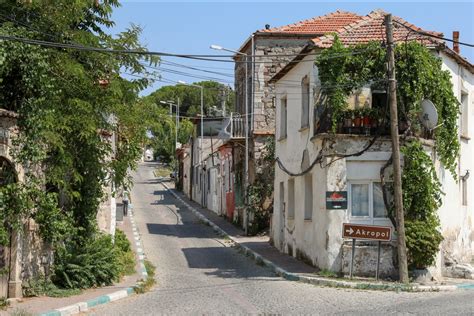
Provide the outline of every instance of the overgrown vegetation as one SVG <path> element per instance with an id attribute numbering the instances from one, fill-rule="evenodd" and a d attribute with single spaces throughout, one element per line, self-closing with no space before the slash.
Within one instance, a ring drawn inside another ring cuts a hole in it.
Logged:
<path id="1" fill-rule="evenodd" d="M 443 166 L 456 178 L 456 163 L 459 152 L 459 144 L 456 124 L 459 112 L 459 104 L 454 94 L 449 72 L 441 69 L 442 61 L 424 46 L 416 42 L 407 42 L 396 45 L 395 50 L 397 81 L 397 104 L 400 122 L 405 122 L 408 126 L 405 136 L 423 137 L 422 127 L 418 117 L 421 110 L 421 100 L 430 99 L 435 105 L 439 114 L 439 121 L 444 123 L 434 131 L 435 150 Z M 403 193 L 405 213 L 406 232 L 409 261 L 414 268 L 427 267 L 433 263 L 442 238 L 438 230 L 439 222 L 436 211 L 442 204 L 440 184 L 434 168 L 432 159 L 424 150 L 420 143 L 403 137 L 402 142 L 405 164 L 403 171 Z M 374 89 L 387 90 L 385 52 L 379 43 L 371 43 L 345 48 L 336 36 L 332 47 L 323 51 L 317 58 L 316 62 L 321 80 L 321 89 L 317 104 L 324 109 L 320 112 L 331 118 L 332 131 L 336 131 L 336 125 L 343 117 L 348 108 L 348 97 L 357 90 L 367 85 Z"/>
<path id="2" fill-rule="evenodd" d="M 138 294 L 142 294 L 148 291 L 154 286 L 156 282 L 155 277 L 155 272 L 156 268 L 149 260 L 145 260 L 144 262 L 145 268 L 147 272 L 148 275 L 146 279 L 141 281 L 138 286 L 134 287 L 134 291 Z"/>
<path id="3" fill-rule="evenodd" d="M 130 263 L 130 258 L 119 257 L 110 237 L 98 233 L 96 220 L 98 208 L 104 194 L 104 187 L 112 185 L 117 188 L 131 185 L 126 171 L 135 167 L 143 144 L 147 142 L 146 133 L 152 123 L 166 118 L 153 112 L 153 105 L 139 99 L 138 92 L 152 82 L 152 77 L 128 80 L 119 75 L 123 70 L 133 74 L 145 73 L 144 63 L 155 64 L 160 60 L 146 55 L 108 54 L 93 51 L 32 45 L 16 40 L 1 40 L 0 45 L 0 107 L 18 113 L 18 134 L 14 141 L 12 153 L 16 165 L 24 168 L 24 178 L 21 184 L 14 181 L 0 187 L 0 244 L 7 245 L 12 229 L 21 232 L 24 219 L 33 218 L 39 226 L 39 233 L 44 241 L 50 243 L 55 253 L 54 274 L 51 279 L 57 287 L 81 288 L 111 284 Z M 120 4 L 117 0 L 97 1 L 82 0 L 74 1 L 19 1 L 9 0 L 0 2 L 0 9 L 4 18 L 0 23 L 0 34 L 8 36 L 90 47 L 124 50 L 130 49 L 142 51 L 147 50 L 139 42 L 140 28 L 132 25 L 129 29 L 115 36 L 106 35 L 106 29 L 114 25 L 111 16 L 112 10 Z M 114 153 L 109 135 L 116 135 L 117 143 Z"/>
<path id="4" fill-rule="evenodd" d="M 441 185 L 438 180 L 432 159 L 424 150 L 421 144 L 416 140 L 405 145 L 402 149 L 404 157 L 404 165 L 402 178 L 403 190 L 403 201 L 405 216 L 406 239 L 407 247 L 409 250 L 409 264 L 414 268 L 424 268 L 433 264 L 441 242 L 443 238 L 438 228 L 439 224 L 439 219 L 437 213 L 437 209 L 442 205 L 442 198 Z"/>
<path id="5" fill-rule="evenodd" d="M 275 162 L 274 158 L 275 152 L 275 140 L 272 138 L 268 138 L 261 156 L 256 163 L 258 167 L 255 178 L 255 182 L 248 186 L 247 196 L 248 194 L 248 202 L 247 211 L 254 219 L 249 223 L 248 234 L 256 234 L 268 228 L 273 205 L 274 181 L 274 168 Z"/>

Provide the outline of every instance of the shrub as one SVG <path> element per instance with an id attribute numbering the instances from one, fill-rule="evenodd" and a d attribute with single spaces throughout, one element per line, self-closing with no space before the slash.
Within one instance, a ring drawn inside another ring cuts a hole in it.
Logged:
<path id="1" fill-rule="evenodd" d="M 64 288 L 77 288 L 81 289 L 99 286 L 110 285 L 119 278 L 121 272 L 120 265 L 116 250 L 109 235 L 99 235 L 94 239 L 81 245 L 73 243 L 58 248 L 55 255 L 54 272 L 52 280 L 57 286 Z"/>
<path id="2" fill-rule="evenodd" d="M 66 289 L 58 288 L 50 279 L 43 276 L 41 276 L 38 278 L 29 280 L 22 285 L 23 289 L 23 296 L 26 297 L 44 296 L 55 297 L 66 297 L 80 294 L 82 290 L 76 289 Z"/>
<path id="3" fill-rule="evenodd" d="M 131 245 L 124 232 L 116 228 L 115 237 L 115 250 L 119 266 L 120 276 L 126 275 L 130 275 L 135 273 L 135 267 L 136 263 L 135 256 L 131 248 Z"/>

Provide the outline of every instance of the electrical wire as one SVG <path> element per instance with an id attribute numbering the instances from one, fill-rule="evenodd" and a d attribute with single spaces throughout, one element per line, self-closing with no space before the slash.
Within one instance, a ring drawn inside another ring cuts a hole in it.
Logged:
<path id="1" fill-rule="evenodd" d="M 474 47 L 474 44 L 464 42 L 456 41 L 455 40 L 439 36 L 433 34 L 418 30 L 412 28 L 406 25 L 405 24 L 395 20 L 392 21 L 392 22 L 402 26 L 409 30 L 410 30 L 421 35 L 428 37 L 430 37 L 443 40 L 450 42 L 457 43 L 460 45 L 466 46 L 469 47 Z"/>

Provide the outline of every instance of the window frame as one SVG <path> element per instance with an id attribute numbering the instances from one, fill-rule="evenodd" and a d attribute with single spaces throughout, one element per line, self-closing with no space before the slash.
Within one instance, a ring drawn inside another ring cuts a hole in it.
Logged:
<path id="1" fill-rule="evenodd" d="M 311 95 L 310 79 L 309 75 L 306 75 L 302 78 L 301 83 L 301 120 L 300 125 L 301 129 L 304 129 L 309 128 L 310 124 L 310 93 Z"/>
<path id="2" fill-rule="evenodd" d="M 348 197 L 347 214 L 350 222 L 352 223 L 373 225 L 388 226 L 393 226 L 390 219 L 388 217 L 374 217 L 374 184 L 381 182 L 378 180 L 347 180 Z M 369 209 L 368 216 L 352 216 L 352 184 L 369 184 L 368 197 L 368 201 Z M 388 215 L 388 209 L 387 212 Z"/>
<path id="3" fill-rule="evenodd" d="M 460 119 L 460 136 L 465 137 L 469 137 L 469 93 L 466 91 L 462 90 L 461 92 L 460 99 L 460 106 L 461 110 Z"/>
<path id="4" fill-rule="evenodd" d="M 288 132 L 288 100 L 286 94 L 284 97 L 280 98 L 280 114 L 279 135 L 279 140 L 282 140 L 287 138 Z M 283 126 L 284 128 L 284 134 L 283 131 Z M 284 118 L 283 116 L 284 113 Z"/>

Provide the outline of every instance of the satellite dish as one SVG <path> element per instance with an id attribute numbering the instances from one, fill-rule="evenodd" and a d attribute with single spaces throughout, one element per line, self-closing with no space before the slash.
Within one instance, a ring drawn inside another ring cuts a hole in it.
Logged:
<path id="1" fill-rule="evenodd" d="M 438 125 L 438 114 L 436 109 L 434 105 L 430 100 L 426 99 L 422 100 L 421 105 L 422 110 L 420 114 L 420 119 L 423 126 L 430 130 L 431 130 L 435 129 Z"/>

